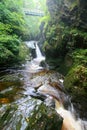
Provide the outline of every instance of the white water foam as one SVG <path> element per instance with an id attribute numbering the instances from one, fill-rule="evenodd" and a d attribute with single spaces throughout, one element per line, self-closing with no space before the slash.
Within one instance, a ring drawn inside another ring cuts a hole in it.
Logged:
<path id="1" fill-rule="evenodd" d="M 56 99 L 55 101 L 56 107 L 56 111 L 62 116 L 64 120 L 63 121 L 63 125 L 61 130 L 83 130 L 87 130 L 87 129 L 84 129 L 87 127 L 83 125 L 86 125 L 83 123 L 85 122 L 80 119 L 81 118 L 76 119 L 73 113 L 70 112 L 72 111 L 67 110 L 62 106 L 64 105 L 60 105 L 60 104 Z"/>
<path id="2" fill-rule="evenodd" d="M 55 101 L 55 108 L 58 114 L 59 113 L 63 118 L 63 125 L 61 130 L 87 130 L 87 122 L 80 119 L 81 118 L 76 119 L 75 116 L 75 111 L 73 105 L 71 105 L 72 108 L 68 110 L 65 109 L 62 103 L 60 98 L 59 93 L 56 89 L 46 84 L 42 85 L 38 90 L 38 92 L 50 95 L 56 98 L 54 99 Z M 55 99 L 59 99 L 59 101 L 57 100 Z"/>
<path id="3" fill-rule="evenodd" d="M 36 53 L 36 59 L 35 57 L 32 61 L 31 59 L 31 63 L 30 61 L 28 65 L 27 68 L 28 66 L 27 70 L 32 73 L 35 72 L 39 71 L 40 70 L 44 68 L 40 66 L 41 61 L 45 61 L 45 58 L 42 54 L 38 45 L 38 42 L 36 41 L 29 41 L 31 42 L 26 42 L 27 46 L 31 48 L 35 49 Z"/>

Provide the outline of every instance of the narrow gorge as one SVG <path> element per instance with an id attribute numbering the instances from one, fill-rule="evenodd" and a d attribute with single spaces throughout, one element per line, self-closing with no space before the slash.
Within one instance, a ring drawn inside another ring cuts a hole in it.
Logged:
<path id="1" fill-rule="evenodd" d="M 29 0 L 5 0 L 7 1 L 1 0 L 0 3 L 0 67 L 0 130 L 87 130 L 87 31 L 87 4 L 86 0 Z"/>

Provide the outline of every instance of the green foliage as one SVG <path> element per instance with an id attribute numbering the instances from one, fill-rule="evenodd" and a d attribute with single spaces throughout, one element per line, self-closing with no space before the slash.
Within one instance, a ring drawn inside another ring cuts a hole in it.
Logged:
<path id="1" fill-rule="evenodd" d="M 24 18 L 23 19 L 23 14 L 18 10 L 20 9 L 21 10 L 19 5 L 18 7 L 18 5 L 15 0 L 15 5 L 14 2 L 11 2 L 14 0 L 9 0 L 8 2 L 4 1 L 6 2 L 0 4 L 0 13 L 1 11 L 0 16 L 0 22 L 5 23 L 3 24 L 8 24 L 9 26 L 12 30 L 11 34 L 12 33 L 14 33 L 18 35 L 19 36 L 23 36 L 25 32 L 25 30 L 27 30 L 26 24 Z M 14 4 L 10 4 L 10 2 L 13 3 Z M 17 9 L 14 9 L 15 7 Z M 4 7 L 4 11 L 3 9 Z M 13 7 L 14 5 L 14 8 Z"/>
<path id="2" fill-rule="evenodd" d="M 45 11 L 45 7 L 46 1 L 43 2 L 41 1 L 36 2 L 35 0 L 30 1 L 26 0 L 27 1 L 17 0 L 3 0 L 1 1 L 0 2 L 0 34 L 0 46 L 2 50 L 6 50 L 6 54 L 5 51 L 1 51 L 0 54 L 1 58 L 3 55 L 3 59 L 2 57 L 0 64 L 4 63 L 4 65 L 6 60 L 6 62 L 8 61 L 18 60 L 23 58 L 24 60 L 25 53 L 27 50 L 23 52 L 23 47 L 26 48 L 22 43 L 21 45 L 22 40 L 26 40 L 34 37 L 35 38 L 39 32 L 39 25 L 40 17 L 26 16 L 25 16 L 23 11 L 23 7 L 31 9 L 33 9 L 33 10 L 37 8 L 37 3 L 40 9 Z M 19 52 L 22 50 L 23 54 Z M 26 5 L 25 7 L 26 3 L 30 3 Z M 25 1 L 25 5 L 24 4 Z M 24 57 L 23 55 L 24 53 Z M 4 62 L 3 60 L 4 58 Z"/>
<path id="3" fill-rule="evenodd" d="M 69 4 L 70 9 L 72 9 L 76 6 L 78 5 L 79 0 L 67 0 L 67 1 Z"/>
<path id="4" fill-rule="evenodd" d="M 17 36 L 13 35 L 15 36 L 5 35 L 1 35 L 0 40 L 0 44 L 2 45 L 9 50 L 11 50 L 11 52 L 15 55 L 17 55 L 19 51 L 18 48 L 18 47 L 20 43 L 19 39 L 17 39 Z"/>
<path id="5" fill-rule="evenodd" d="M 56 56 L 57 57 L 59 58 L 59 56 L 64 58 L 68 52 L 72 52 L 73 50 L 78 48 L 81 49 L 87 49 L 87 33 L 83 31 L 81 31 L 79 27 L 77 28 L 76 28 L 78 20 L 73 22 L 74 17 L 80 20 L 83 17 L 78 14 L 77 9 L 79 12 L 78 7 L 78 0 L 70 0 L 63 1 L 57 0 L 51 1 L 53 0 L 49 0 L 47 3 L 50 15 L 51 15 L 49 22 L 48 20 L 48 25 L 46 25 L 45 30 L 45 32 L 43 29 L 43 33 L 45 33 L 45 39 L 48 43 L 51 47 L 51 51 L 53 48 L 53 58 L 55 54 L 56 53 L 57 53 Z M 50 48 L 48 47 L 47 47 L 49 52 Z M 51 5 L 52 3 L 52 7 Z M 52 58 L 52 55 L 51 56 Z"/>
<path id="6" fill-rule="evenodd" d="M 48 62 L 50 62 L 50 65 L 60 72 L 65 75 L 64 84 L 65 88 L 70 95 L 72 96 L 72 101 L 73 99 L 74 103 L 78 103 L 81 104 L 77 106 L 80 111 L 81 109 L 81 114 L 85 116 L 82 112 L 87 110 L 87 85 L 87 18 L 86 20 L 87 12 L 87 4 L 86 0 L 49 0 L 47 1 L 48 9 L 48 10 L 50 14 L 50 19 L 43 32 L 45 38 L 43 47 L 47 57 Z"/>
<path id="7" fill-rule="evenodd" d="M 18 56 L 20 61 L 23 60 L 25 60 L 25 56 L 26 57 L 29 59 L 30 58 L 29 55 L 30 52 L 28 47 L 24 45 L 26 44 L 22 43 L 19 45 L 19 55 Z"/>
<path id="8" fill-rule="evenodd" d="M 4 47 L 4 46 L 0 44 L 0 61 L 2 62 L 6 60 L 7 59 L 9 58 L 7 57 L 14 57 L 14 56 L 11 51 L 10 51 Z"/>
<path id="9" fill-rule="evenodd" d="M 4 34 L 8 34 L 12 33 L 11 25 L 9 24 L 5 24 L 0 22 L 0 35 Z"/>
<path id="10" fill-rule="evenodd" d="M 0 65 L 4 64 L 3 65 L 5 64 L 6 67 L 6 64 L 9 64 L 18 59 L 18 57 L 17 57 L 19 53 L 19 44 L 22 42 L 16 37 L 18 36 L 12 35 L 14 36 L 8 35 L 2 34 L 4 35 L 0 35 Z"/>
<path id="11" fill-rule="evenodd" d="M 32 39 L 36 37 L 37 37 L 37 36 L 39 33 L 40 32 L 39 27 L 41 23 L 41 19 L 43 19 L 43 18 L 36 16 L 38 17 L 32 16 L 27 15 L 26 17 L 25 15 L 25 19 L 27 23 L 27 27 L 29 28 L 30 36 L 31 40 Z M 42 12 L 40 11 L 46 12 L 46 0 L 43 1 L 39 0 L 35 1 L 37 0 L 24 0 L 24 9 L 27 10 L 35 11 L 39 11 Z"/>
<path id="12" fill-rule="evenodd" d="M 55 26 L 54 24 L 52 25 L 49 26 L 49 24 L 46 29 L 46 35 L 45 33 L 46 40 L 48 43 L 47 47 L 44 47 L 47 49 L 44 51 L 50 51 L 50 49 L 51 49 L 53 53 L 52 54 L 51 56 L 54 57 L 56 56 L 56 58 L 60 56 L 60 57 L 65 55 L 69 49 L 70 44 L 68 47 L 68 43 L 67 45 L 69 38 L 67 37 L 69 34 L 69 29 L 68 28 L 61 25 L 56 24 Z M 50 47 L 51 48 L 48 47 L 49 45 Z"/>
<path id="13" fill-rule="evenodd" d="M 75 67 L 77 65 L 81 65 L 81 64 L 85 66 L 87 66 L 87 49 L 83 50 L 85 49 L 78 49 L 74 51 L 73 51 L 71 55 L 74 62 Z"/>
<path id="14" fill-rule="evenodd" d="M 76 48 L 82 48 L 87 49 L 87 33 L 85 32 L 83 32 L 77 29 L 71 29 L 70 33 L 71 37 L 72 42 L 73 41 L 75 49 Z"/>
<path id="15" fill-rule="evenodd" d="M 83 66 L 79 65 L 80 66 L 77 66 L 71 69 L 71 70 L 66 77 L 64 81 L 64 85 L 66 90 L 71 94 L 76 97 L 78 94 L 79 100 L 80 102 L 80 98 L 84 98 L 82 99 L 87 98 L 87 68 Z"/>
<path id="16" fill-rule="evenodd" d="M 21 9 L 23 5 L 22 6 L 22 1 L 20 0 L 19 1 L 15 0 L 16 1 L 12 0 L 7 0 L 0 2 L 0 13 L 1 11 L 0 16 L 0 47 L 1 51 L 0 52 L 0 65 L 4 64 L 8 64 L 6 63 L 9 62 L 16 61 L 21 58 L 18 57 L 20 57 L 19 52 L 20 51 L 21 39 L 23 39 L 27 36 L 25 35 L 29 35 L 29 33 L 26 22 L 25 21 L 23 16 L 22 9 Z"/>

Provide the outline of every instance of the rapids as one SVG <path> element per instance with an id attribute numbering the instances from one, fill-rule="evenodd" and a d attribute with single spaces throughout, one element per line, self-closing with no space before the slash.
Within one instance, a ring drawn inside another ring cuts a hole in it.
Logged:
<path id="1" fill-rule="evenodd" d="M 77 118 L 79 119 L 76 119 L 74 114 L 72 113 L 71 112 L 71 111 L 65 109 L 63 105 L 61 105 L 58 101 L 54 101 L 56 102 L 56 107 L 55 108 L 58 113 L 62 116 L 64 120 L 63 121 L 63 125 L 61 130 L 84 130 L 84 127 L 81 121 L 81 119 Z"/>
<path id="2" fill-rule="evenodd" d="M 63 81 L 63 76 L 60 74 L 54 71 L 48 70 L 48 68 L 43 68 L 40 64 L 41 61 L 45 61 L 45 57 L 42 54 L 39 48 L 38 43 L 37 41 L 29 41 L 31 42 L 26 42 L 26 45 L 30 48 L 36 49 L 35 50 L 36 54 L 36 58 L 31 58 L 32 60 L 30 61 L 28 60 L 27 59 L 25 64 L 21 64 L 23 65 L 17 69 L 10 69 L 0 72 L 0 95 L 2 96 L 0 99 L 0 104 L 2 104 L 2 106 L 0 110 L 4 110 L 3 108 L 3 104 L 7 105 L 8 103 L 15 102 L 21 103 L 21 99 L 24 100 L 25 100 L 25 96 L 30 96 L 36 98 L 38 98 L 45 102 L 47 105 L 49 104 L 48 99 L 53 105 L 53 100 L 55 103 L 55 109 L 63 118 L 63 125 L 61 130 L 87 130 L 87 122 L 85 121 L 84 121 L 78 117 L 79 118 L 76 118 L 75 113 L 75 109 L 74 109 L 72 104 L 69 101 L 69 97 L 65 94 L 64 90 Z M 68 107 L 64 107 L 66 103 Z M 32 109 L 34 108 L 32 107 L 31 107 Z"/>

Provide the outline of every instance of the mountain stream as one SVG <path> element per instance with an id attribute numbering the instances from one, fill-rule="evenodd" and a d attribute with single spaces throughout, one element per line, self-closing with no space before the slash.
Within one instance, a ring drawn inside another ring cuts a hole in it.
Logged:
<path id="1" fill-rule="evenodd" d="M 64 90 L 63 81 L 63 76 L 57 72 L 50 70 L 49 71 L 49 67 L 45 62 L 45 57 L 42 55 L 38 45 L 38 42 L 36 41 L 28 41 L 30 42 L 26 42 L 27 46 L 35 50 L 36 52 L 36 58 L 32 58 L 30 61 L 27 57 L 26 63 L 17 68 L 12 68 L 0 71 L 0 114 L 4 113 L 5 108 L 9 103 L 10 105 L 14 102 L 15 102 L 20 105 L 21 102 L 25 100 L 25 97 L 31 97 L 39 99 L 44 101 L 47 105 L 49 104 L 54 106 L 56 111 L 64 118 L 63 123 L 62 130 L 87 130 L 87 122 L 82 120 L 78 117 L 76 117 L 75 112 L 75 110 L 72 103 L 70 102 L 69 98 L 66 94 Z M 10 130 L 9 128 L 5 127 L 4 126 L 3 130 Z M 42 62 L 44 62 L 44 66 L 40 66 L 41 61 Z M 33 107 L 30 108 L 33 109 Z M 45 97 L 45 101 L 44 99 Z M 32 107 L 32 104 L 31 105 Z"/>

